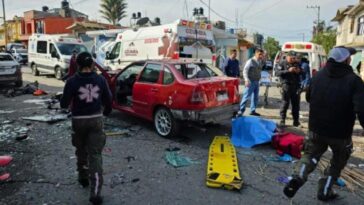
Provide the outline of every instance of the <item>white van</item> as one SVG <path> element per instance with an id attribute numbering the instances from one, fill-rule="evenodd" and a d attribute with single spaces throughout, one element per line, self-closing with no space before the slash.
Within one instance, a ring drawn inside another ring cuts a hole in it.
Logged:
<path id="1" fill-rule="evenodd" d="M 107 54 L 104 65 L 111 70 L 122 69 L 131 62 L 142 60 L 151 59 L 155 60 L 160 59 L 194 59 L 201 60 L 210 65 L 215 59 L 215 43 L 211 24 L 201 23 L 196 24 L 192 21 L 182 20 L 177 20 L 176 22 L 159 26 L 145 27 L 137 29 L 126 30 L 118 35 L 116 39 L 116 43 L 113 48 L 112 51 Z"/>
<path id="2" fill-rule="evenodd" d="M 72 37 L 66 36 L 56 35 L 38 34 L 34 34 L 29 37 L 28 54 L 28 61 L 34 75 L 39 75 L 39 73 L 43 73 L 54 74 L 57 79 L 61 79 L 68 71 L 70 59 L 73 51 L 76 50 L 79 52 L 84 52 L 88 49 L 83 45 L 81 40 Z"/>
<path id="3" fill-rule="evenodd" d="M 283 44 L 281 51 L 278 52 L 275 57 L 273 69 L 273 76 L 272 81 L 275 83 L 279 83 L 279 77 L 275 75 L 276 68 L 278 64 L 285 60 L 286 56 L 289 51 L 294 51 L 300 55 L 301 57 L 305 57 L 309 62 L 310 68 L 310 72 L 311 76 L 316 75 L 314 74 L 322 68 L 323 68 L 326 63 L 327 59 L 327 57 L 325 51 L 321 45 L 316 44 L 309 42 L 287 42 Z"/>

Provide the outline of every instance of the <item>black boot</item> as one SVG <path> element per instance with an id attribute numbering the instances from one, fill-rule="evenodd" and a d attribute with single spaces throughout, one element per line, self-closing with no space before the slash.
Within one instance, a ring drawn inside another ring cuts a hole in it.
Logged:
<path id="1" fill-rule="evenodd" d="M 294 196 L 299 189 L 299 188 L 303 186 L 304 182 L 304 180 L 299 177 L 300 176 L 294 175 L 292 178 L 284 188 L 283 193 L 289 198 L 295 197 Z"/>
<path id="2" fill-rule="evenodd" d="M 78 173 L 78 181 L 84 188 L 89 186 L 89 176 L 88 169 L 80 169 Z"/>
<path id="3" fill-rule="evenodd" d="M 299 127 L 301 125 L 299 121 L 300 120 L 294 120 L 293 125 L 295 127 Z"/>
<path id="4" fill-rule="evenodd" d="M 279 126 L 284 127 L 285 127 L 285 119 L 281 119 Z"/>
<path id="5" fill-rule="evenodd" d="M 318 191 L 317 196 L 319 200 L 324 201 L 328 201 L 336 199 L 339 195 L 332 189 L 333 184 L 337 180 L 332 177 L 327 177 L 329 178 L 322 178 L 319 180 L 318 187 Z"/>
<path id="6" fill-rule="evenodd" d="M 91 196 L 89 199 L 90 202 L 94 205 L 101 205 L 103 202 L 103 197 L 99 196 Z"/>

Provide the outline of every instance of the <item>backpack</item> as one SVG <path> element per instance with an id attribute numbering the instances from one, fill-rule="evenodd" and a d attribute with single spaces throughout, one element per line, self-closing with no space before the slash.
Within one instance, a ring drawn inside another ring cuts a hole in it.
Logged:
<path id="1" fill-rule="evenodd" d="M 277 134 L 273 136 L 272 140 L 272 144 L 273 146 L 276 150 L 278 155 L 289 154 L 292 156 L 297 158 L 301 158 L 301 152 L 303 148 L 304 138 L 303 136 L 296 135 L 292 133 L 280 133 L 282 134 Z"/>

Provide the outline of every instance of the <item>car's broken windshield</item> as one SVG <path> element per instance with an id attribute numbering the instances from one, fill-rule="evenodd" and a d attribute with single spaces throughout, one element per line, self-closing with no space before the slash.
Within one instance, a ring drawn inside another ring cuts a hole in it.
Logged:
<path id="1" fill-rule="evenodd" d="M 186 63 L 182 64 L 176 64 L 174 65 L 176 69 L 177 70 L 182 74 L 185 79 L 207 78 L 210 77 L 217 76 L 217 74 L 210 69 L 206 64 L 189 63 Z"/>

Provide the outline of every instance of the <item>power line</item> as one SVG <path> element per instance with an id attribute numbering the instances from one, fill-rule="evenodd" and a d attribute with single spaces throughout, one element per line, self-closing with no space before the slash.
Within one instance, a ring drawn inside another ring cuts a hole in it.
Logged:
<path id="1" fill-rule="evenodd" d="M 247 8 L 243 13 L 242 19 L 247 13 L 248 13 L 250 9 L 254 4 L 256 1 L 257 0 L 251 0 L 251 2 L 249 6 Z"/>
<path id="2" fill-rule="evenodd" d="M 235 25 L 236 21 L 229 19 L 221 15 L 217 12 L 211 8 L 210 7 L 211 12 L 218 16 L 219 17 L 231 23 L 234 23 Z M 209 5 L 202 0 L 199 1 L 206 6 L 207 6 Z"/>
<path id="3" fill-rule="evenodd" d="M 257 14 L 261 13 L 267 10 L 267 9 L 271 9 L 272 7 L 276 6 L 284 0 L 278 0 L 278 1 L 260 10 L 256 12 L 252 15 L 247 17 L 248 18 L 254 17 L 258 15 Z"/>

